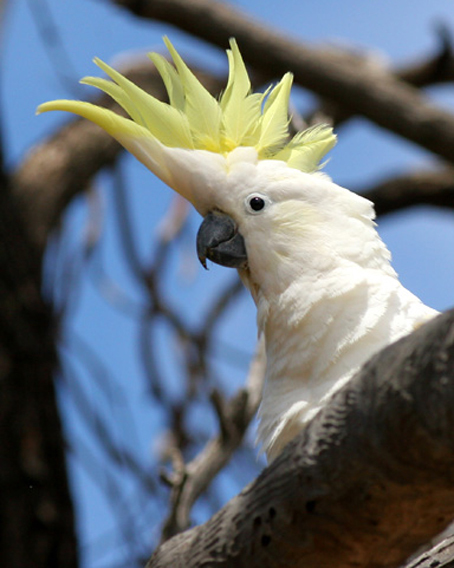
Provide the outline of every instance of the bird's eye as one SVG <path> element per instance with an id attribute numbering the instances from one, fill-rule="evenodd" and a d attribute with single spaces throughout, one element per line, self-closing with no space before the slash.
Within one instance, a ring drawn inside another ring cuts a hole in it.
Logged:
<path id="1" fill-rule="evenodd" d="M 261 212 L 265 207 L 267 203 L 267 199 L 263 196 L 258 194 L 252 194 L 246 198 L 246 208 L 249 213 L 256 214 Z"/>

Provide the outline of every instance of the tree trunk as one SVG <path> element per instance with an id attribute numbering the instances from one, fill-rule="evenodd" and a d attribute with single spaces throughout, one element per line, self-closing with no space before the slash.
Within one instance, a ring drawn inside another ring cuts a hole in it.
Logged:
<path id="1" fill-rule="evenodd" d="M 57 405 L 54 378 L 57 363 L 55 321 L 51 307 L 43 300 L 41 269 L 42 251 L 32 245 L 5 181 L 0 189 L 0 364 L 0 565 L 4 568 L 57 568 L 76 567 L 78 563 L 72 504 L 68 486 L 64 444 Z"/>

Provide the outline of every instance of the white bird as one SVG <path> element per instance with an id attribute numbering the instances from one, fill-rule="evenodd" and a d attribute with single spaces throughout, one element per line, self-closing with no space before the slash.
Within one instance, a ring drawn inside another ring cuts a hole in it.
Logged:
<path id="1" fill-rule="evenodd" d="M 165 40 L 176 67 L 158 54 L 150 54 L 168 90 L 169 104 L 158 101 L 100 60 L 95 61 L 113 81 L 90 77 L 82 81 L 109 93 L 126 111 L 132 119 L 122 117 L 111 111 L 86 102 L 60 100 L 42 104 L 37 111 L 64 110 L 78 114 L 98 124 L 113 136 L 148 168 L 177 192 L 189 200 L 204 218 L 196 241 L 199 257 L 204 266 L 207 258 L 220 264 L 237 268 L 257 307 L 257 323 L 266 340 L 267 372 L 259 416 L 258 438 L 269 459 L 273 459 L 340 387 L 379 349 L 407 334 L 437 314 L 401 285 L 390 263 L 390 254 L 375 229 L 373 204 L 365 198 L 335 184 L 319 170 L 319 161 L 336 143 L 330 126 L 320 125 L 303 131 L 288 141 L 288 103 L 293 75 L 288 72 L 278 84 L 264 93 L 251 93 L 250 81 L 236 42 L 232 40 L 228 51 L 229 77 L 226 89 L 218 101 L 197 80 L 169 41 Z"/>

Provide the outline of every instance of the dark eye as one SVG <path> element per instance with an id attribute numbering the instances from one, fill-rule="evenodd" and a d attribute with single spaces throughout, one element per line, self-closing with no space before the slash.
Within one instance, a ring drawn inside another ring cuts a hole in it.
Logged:
<path id="1" fill-rule="evenodd" d="M 249 201 L 249 204 L 252 210 L 256 211 L 256 212 L 261 210 L 265 207 L 265 202 L 261 197 L 255 196 L 256 197 L 252 197 Z"/>
<path id="2" fill-rule="evenodd" d="M 265 197 L 261 195 L 257 194 L 251 194 L 246 199 L 246 208 L 248 212 L 253 214 L 261 212 L 265 207 L 269 200 Z"/>

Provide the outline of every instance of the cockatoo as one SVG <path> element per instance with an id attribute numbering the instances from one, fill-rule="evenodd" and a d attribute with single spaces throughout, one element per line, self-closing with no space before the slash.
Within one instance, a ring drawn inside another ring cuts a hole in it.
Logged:
<path id="1" fill-rule="evenodd" d="M 233 39 L 228 50 L 229 74 L 226 89 L 217 100 L 200 83 L 168 40 L 164 38 L 175 66 L 156 52 L 149 55 L 163 79 L 170 100 L 167 104 L 146 93 L 108 65 L 96 58 L 95 62 L 111 79 L 88 77 L 81 82 L 96 87 L 112 97 L 129 114 L 130 119 L 86 102 L 62 100 L 48 102 L 38 107 L 38 112 L 56 110 L 69 111 L 92 121 L 108 132 L 152 172 L 191 203 L 204 218 L 197 237 L 197 253 L 203 265 L 208 259 L 225 266 L 237 268 L 256 305 L 258 330 L 265 335 L 267 368 L 259 416 L 258 439 L 269 459 L 274 459 L 336 391 L 378 350 L 408 333 L 437 314 L 401 285 L 390 263 L 390 254 L 375 229 L 373 203 L 333 182 L 320 171 L 319 162 L 334 145 L 336 138 L 329 126 L 319 125 L 303 131 L 289 139 L 288 107 L 292 76 L 289 72 L 273 87 L 262 93 L 252 93 L 250 80 L 237 44 Z"/>

